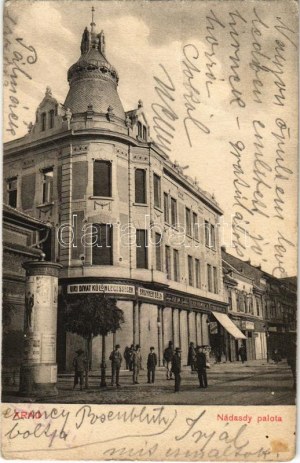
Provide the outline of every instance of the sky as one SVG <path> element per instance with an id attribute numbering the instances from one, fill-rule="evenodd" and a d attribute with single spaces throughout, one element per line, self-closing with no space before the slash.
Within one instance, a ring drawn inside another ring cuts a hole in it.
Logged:
<path id="1" fill-rule="evenodd" d="M 7 2 L 4 42 L 5 49 L 4 60 L 6 67 L 4 105 L 4 133 L 6 141 L 23 136 L 27 130 L 26 124 L 34 122 L 36 109 L 43 98 L 47 85 L 52 89 L 53 96 L 63 103 L 68 91 L 67 70 L 79 58 L 82 31 L 91 21 L 91 6 L 95 7 L 96 31 L 105 31 L 107 59 L 117 70 L 120 78 L 118 91 L 125 110 L 136 108 L 138 100 L 142 99 L 152 139 L 158 141 L 155 129 L 154 110 L 159 111 L 169 125 L 163 125 L 168 142 L 166 151 L 172 160 L 189 167 L 183 172 L 197 181 L 202 189 L 214 195 L 224 213 L 220 227 L 221 240 L 229 252 L 262 267 L 266 271 L 277 276 L 290 276 L 296 274 L 297 148 L 297 24 L 296 3 L 288 0 L 267 2 L 159 1 L 45 1 L 25 2 L 20 0 Z M 14 96 L 18 98 L 15 134 L 10 133 L 9 116 L 12 63 L 20 66 Z M 159 78 L 165 90 L 170 88 L 163 99 L 159 88 Z M 30 56 L 37 56 L 36 62 L 30 61 Z"/>

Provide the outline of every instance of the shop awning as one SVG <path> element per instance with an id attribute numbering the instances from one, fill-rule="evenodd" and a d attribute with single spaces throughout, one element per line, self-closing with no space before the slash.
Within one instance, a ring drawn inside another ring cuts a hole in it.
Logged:
<path id="1" fill-rule="evenodd" d="M 236 339 L 246 339 L 246 337 L 232 321 L 226 314 L 216 312 L 212 311 L 213 314 L 217 320 L 226 330 L 226 331 Z"/>

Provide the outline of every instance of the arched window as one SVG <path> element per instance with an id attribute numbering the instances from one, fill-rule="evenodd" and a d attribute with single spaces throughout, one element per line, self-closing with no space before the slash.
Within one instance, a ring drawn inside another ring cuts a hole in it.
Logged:
<path id="1" fill-rule="evenodd" d="M 46 129 L 46 114 L 45 112 L 41 114 L 41 131 L 45 131 Z"/>
<path id="2" fill-rule="evenodd" d="M 54 118 L 55 112 L 53 109 L 49 111 L 49 127 L 50 129 L 54 127 Z"/>

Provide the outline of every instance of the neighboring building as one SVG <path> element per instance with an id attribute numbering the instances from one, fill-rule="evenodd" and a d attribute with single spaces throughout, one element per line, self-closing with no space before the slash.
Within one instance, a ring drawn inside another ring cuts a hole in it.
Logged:
<path id="1" fill-rule="evenodd" d="M 4 201 L 12 207 L 40 220 L 50 222 L 56 229 L 56 239 L 52 247 L 52 258 L 63 265 L 59 280 L 61 290 L 75 295 L 84 292 L 103 292 L 117 299 L 117 305 L 124 311 L 125 323 L 120 331 L 108 337 L 107 353 L 115 342 L 121 343 L 122 349 L 134 343 L 140 343 L 144 360 L 151 344 L 155 346 L 161 363 L 163 350 L 170 340 L 182 348 L 183 364 L 187 356 L 189 343 L 220 345 L 225 336 L 223 327 L 227 306 L 223 298 L 222 264 L 218 228 L 221 210 L 213 197 L 199 188 L 196 182 L 186 175 L 178 164 L 171 161 L 150 139 L 148 126 L 141 100 L 136 109 L 125 113 L 117 91 L 118 73 L 106 58 L 104 33 L 96 34 L 93 21 L 89 32 L 86 28 L 82 37 L 80 58 L 68 71 L 69 91 L 63 106 L 54 98 L 49 87 L 37 110 L 35 123 L 29 127 L 29 133 L 24 137 L 5 144 L 4 165 L 5 190 Z M 82 339 L 64 331 L 62 310 L 58 307 L 58 361 L 60 370 L 71 370 L 74 351 L 84 343 Z M 101 342 L 97 337 L 93 342 L 92 368 L 99 368 L 101 354 Z M 209 327 L 213 319 L 217 327 L 216 334 Z M 223 315 L 221 326 L 213 313 Z"/>
<path id="2" fill-rule="evenodd" d="M 263 271 L 260 266 L 254 266 L 248 261 L 244 261 L 229 254 L 222 248 L 224 287 L 225 296 L 229 305 L 229 316 L 240 329 L 246 337 L 245 341 L 234 342 L 231 338 L 229 351 L 229 359 L 233 361 L 238 359 L 238 347 L 243 342 L 246 346 L 248 359 L 273 359 L 275 350 L 279 350 L 283 358 L 286 354 L 286 348 L 291 336 L 295 334 L 296 330 L 297 298 L 297 281 L 296 277 L 285 278 L 279 279 Z"/>
<path id="3" fill-rule="evenodd" d="M 248 360 L 267 358 L 267 340 L 263 310 L 265 285 L 261 278 L 259 282 L 253 279 L 253 275 L 250 276 L 248 272 L 244 270 L 244 262 L 229 255 L 224 251 L 222 251 L 223 263 L 224 285 L 224 291 L 229 305 L 228 309 L 230 318 L 241 331 L 245 335 L 245 339 L 240 340 L 236 340 L 231 337 L 228 344 L 228 356 L 230 361 L 235 361 L 239 359 L 238 351 L 240 346 L 244 344 L 246 348 Z M 235 260 L 235 266 L 232 265 L 232 260 Z"/>
<path id="4" fill-rule="evenodd" d="M 297 317 L 297 281 L 296 277 L 278 279 L 264 272 L 264 276 L 266 280 L 265 317 L 266 327 L 268 338 L 268 346 L 270 358 L 272 358 L 274 351 L 277 350 L 285 358 L 287 350 L 287 345 L 292 335 L 296 333 Z"/>
<path id="5" fill-rule="evenodd" d="M 5 383 L 9 384 L 18 381 L 19 368 L 21 364 L 23 351 L 23 340 L 25 297 L 25 271 L 22 266 L 23 263 L 32 260 L 39 260 L 43 252 L 49 259 L 51 251 L 49 243 L 51 235 L 51 229 L 48 225 L 9 206 L 3 204 L 3 292 L 2 315 L 3 328 L 2 345 L 2 377 Z"/>

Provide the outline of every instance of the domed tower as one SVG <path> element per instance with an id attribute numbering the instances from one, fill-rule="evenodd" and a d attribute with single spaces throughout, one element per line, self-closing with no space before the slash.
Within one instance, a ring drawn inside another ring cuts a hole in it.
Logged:
<path id="1" fill-rule="evenodd" d="M 68 80 L 70 88 L 67 96 L 64 105 L 72 114 L 72 124 L 75 128 L 92 127 L 111 128 L 111 123 L 115 124 L 114 130 L 125 129 L 125 113 L 117 91 L 118 82 L 119 78 L 116 70 L 108 61 L 105 54 L 105 38 L 103 30 L 99 33 L 95 32 L 94 11 L 92 7 L 92 14 L 91 31 L 86 27 L 82 35 L 81 48 L 81 55 L 77 62 L 70 67 L 68 71 Z"/>

